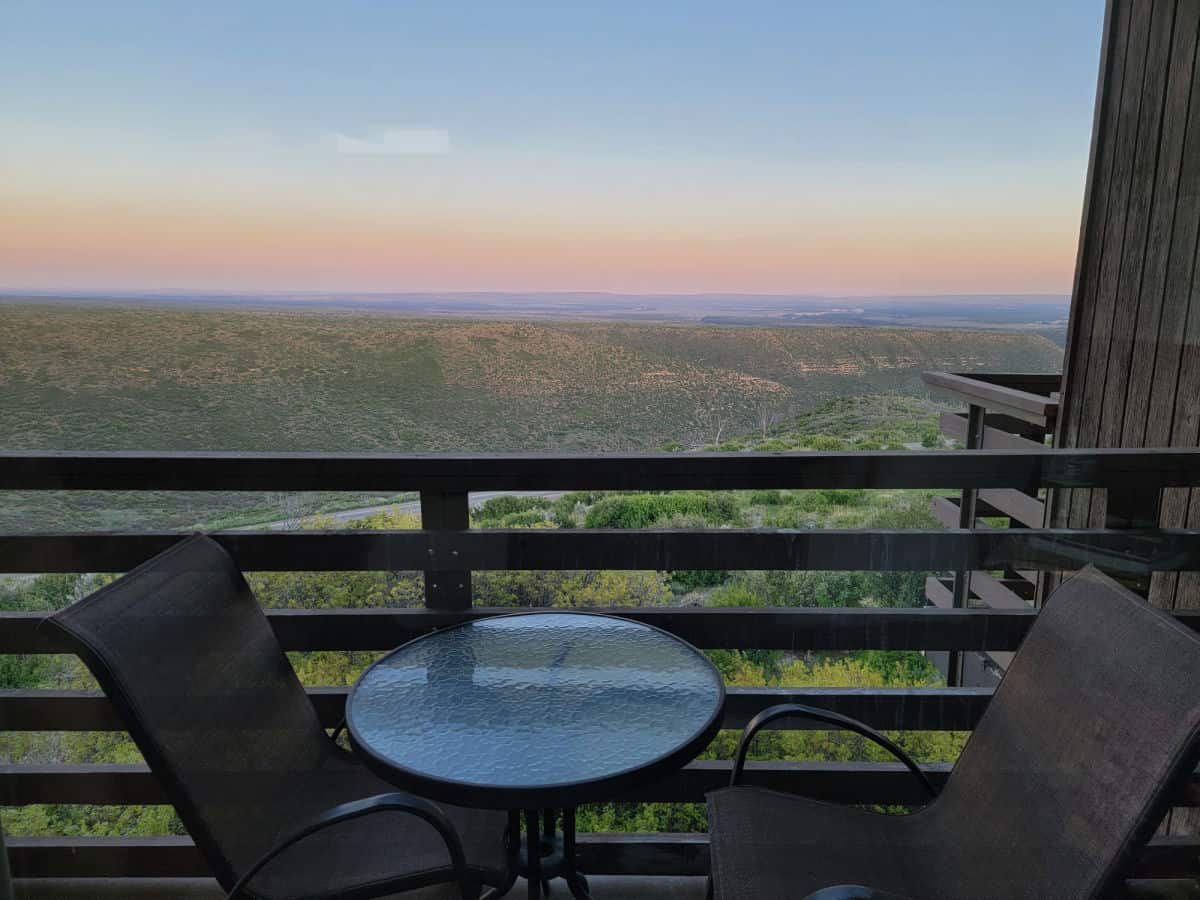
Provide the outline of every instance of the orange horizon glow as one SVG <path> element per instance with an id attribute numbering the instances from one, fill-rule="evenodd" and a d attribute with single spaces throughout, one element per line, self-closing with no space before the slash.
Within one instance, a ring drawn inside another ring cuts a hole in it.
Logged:
<path id="1" fill-rule="evenodd" d="M 0 289 L 156 289 L 390 291 L 554 291 L 784 293 L 837 295 L 975 293 L 1066 293 L 1074 267 L 1076 229 L 1053 219 L 1013 221 L 1011 216 L 927 219 L 862 215 L 859 221 L 723 222 L 719 233 L 685 222 L 678 226 L 640 219 L 631 209 L 627 228 L 619 220 L 563 222 L 551 215 L 507 222 L 485 215 L 468 217 L 361 216 L 359 211 L 266 208 L 188 209 L 165 203 L 76 202 L 28 196 L 5 203 L 0 216 Z"/>

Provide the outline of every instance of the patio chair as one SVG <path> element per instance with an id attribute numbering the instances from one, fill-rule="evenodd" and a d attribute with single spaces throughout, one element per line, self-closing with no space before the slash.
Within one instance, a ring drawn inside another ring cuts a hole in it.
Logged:
<path id="1" fill-rule="evenodd" d="M 453 808 L 400 792 L 371 774 L 328 736 L 250 588 L 227 553 L 214 540 L 198 535 L 184 540 L 103 589 L 51 617 L 105 691 L 223 889 L 240 898 L 363 898 L 421 889 L 420 895 L 479 897 L 483 884 L 506 889 L 512 882 L 506 838 L 507 814 Z"/>
<path id="2" fill-rule="evenodd" d="M 862 724 L 830 712 L 793 704 L 768 709 L 749 722 L 738 749 L 731 786 L 708 795 L 713 888 L 717 900 L 793 898 L 971 898 L 1098 897 L 1116 889 L 1200 759 L 1200 640 L 1197 635 L 1091 567 L 1061 586 L 1047 601 L 965 747 L 941 793 L 936 795 L 913 761 L 886 738 Z M 911 815 L 889 815 L 738 785 L 750 740 L 767 723 L 791 715 L 849 728 L 888 749 L 916 776 L 931 802 Z"/>

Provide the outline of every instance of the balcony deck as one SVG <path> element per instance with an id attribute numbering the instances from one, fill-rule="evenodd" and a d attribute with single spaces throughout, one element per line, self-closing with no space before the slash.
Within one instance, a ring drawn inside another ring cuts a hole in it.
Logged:
<path id="1" fill-rule="evenodd" d="M 1200 450 L 1058 450 L 1033 448 L 936 452 L 475 456 L 182 453 L 0 453 L 0 490 L 420 490 L 425 528 L 402 532 L 225 532 L 215 535 L 246 570 L 425 570 L 426 606 L 418 609 L 269 610 L 268 618 L 286 650 L 385 649 L 445 624 L 507 611 L 471 607 L 470 571 L 489 569 L 674 569 L 678 568 L 1061 572 L 1093 563 L 1130 582 L 1157 572 L 1200 569 L 1200 531 L 1156 528 L 1145 514 L 1112 516 L 1113 527 L 1080 529 L 950 527 L 945 529 L 821 531 L 758 529 L 680 530 L 470 530 L 466 492 L 476 490 L 856 489 L 931 488 L 1037 493 L 1040 489 L 1120 487 L 1116 501 L 1153 510 L 1164 488 L 1200 485 Z M 1014 652 L 1038 611 L 1030 598 L 1017 605 L 994 607 L 948 604 L 946 608 L 620 608 L 612 612 L 653 623 L 703 648 L 814 650 L 887 649 Z M 207 870 L 189 838 L 23 838 L 10 839 L 14 873 L 31 897 L 73 885 L 88 890 L 103 884 L 59 879 L 109 879 L 123 897 L 169 883 L 188 896 L 205 896 Z M 724 726 L 738 729 L 758 711 L 783 700 L 818 704 L 893 730 L 970 730 L 986 708 L 990 686 L 914 689 L 731 689 Z M 698 897 L 707 867 L 707 841 L 703 834 L 589 834 L 580 836 L 581 868 L 591 876 L 614 879 L 603 896 Z M 161 788 L 144 765 L 0 765 L 0 804 L 69 803 L 137 804 L 163 802 Z M 88 572 L 125 570 L 179 539 L 175 533 L 0 535 L 0 572 Z M 918 800 L 899 766 L 880 763 L 772 762 L 751 764 L 747 781 L 837 802 L 903 805 Z M 12 731 L 114 731 L 121 727 L 105 697 L 91 691 L 0 691 L 0 729 Z M 619 799 L 693 803 L 728 779 L 728 762 L 703 761 Z M 1163 833 L 1144 852 L 1134 874 L 1147 880 L 1200 876 L 1200 839 Z M 55 653 L 64 649 L 38 627 L 41 613 L 4 613 L 0 615 L 0 653 Z M 317 686 L 308 691 L 323 721 L 331 726 L 339 719 L 347 689 Z M 1200 779 L 1194 779 L 1178 804 L 1200 806 Z M 1200 630 L 1200 610 L 1175 610 L 1178 619 Z M 945 780 L 949 765 L 926 766 L 934 781 Z"/>

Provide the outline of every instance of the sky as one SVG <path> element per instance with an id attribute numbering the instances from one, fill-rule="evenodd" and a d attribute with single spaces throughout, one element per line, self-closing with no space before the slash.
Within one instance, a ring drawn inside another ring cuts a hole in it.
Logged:
<path id="1" fill-rule="evenodd" d="M 1074 268 L 1102 28 L 1103 0 L 728 2 L 308 2 L 4 0 L 0 7 L 0 290 L 489 291 L 733 292 L 838 295 L 970 293 L 1069 293 Z"/>

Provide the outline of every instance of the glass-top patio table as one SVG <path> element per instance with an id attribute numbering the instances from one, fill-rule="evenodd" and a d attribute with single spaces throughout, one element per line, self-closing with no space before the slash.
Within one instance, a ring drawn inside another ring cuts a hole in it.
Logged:
<path id="1" fill-rule="evenodd" d="M 505 615 L 477 620 L 416 639 L 379 660 L 360 677 L 347 703 L 347 724 L 353 748 L 374 772 L 394 784 L 440 801 L 462 806 L 510 810 L 511 834 L 519 834 L 523 809 L 526 830 L 518 854 L 518 870 L 528 878 L 531 899 L 551 877 L 565 877 L 574 897 L 587 898 L 587 884 L 575 864 L 575 807 L 582 803 L 606 800 L 681 767 L 709 743 L 720 727 L 724 702 L 723 680 L 711 663 L 688 643 L 656 628 L 626 619 L 590 613 L 552 612 Z M 562 810 L 562 835 L 556 834 L 557 811 Z"/>

